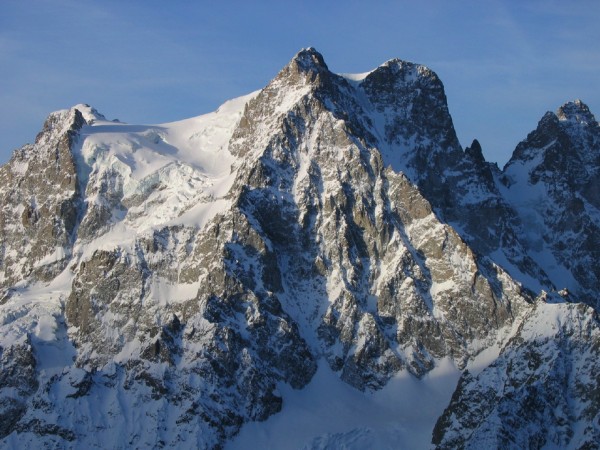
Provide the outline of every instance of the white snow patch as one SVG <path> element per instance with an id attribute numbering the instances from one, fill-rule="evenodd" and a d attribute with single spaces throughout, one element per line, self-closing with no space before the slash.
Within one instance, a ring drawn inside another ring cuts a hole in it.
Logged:
<path id="1" fill-rule="evenodd" d="M 191 209 L 178 218 L 166 223 L 165 225 L 170 225 L 181 224 L 190 226 L 194 225 L 201 229 L 218 214 L 227 210 L 231 205 L 231 200 L 220 199 L 209 203 L 200 203 L 191 208 Z"/>
<path id="2" fill-rule="evenodd" d="M 430 448 L 431 432 L 436 421 L 448 403 L 461 373 L 449 360 L 442 360 L 434 370 L 420 380 L 405 372 L 400 373 L 381 390 L 373 393 L 363 393 L 342 382 L 322 359 L 316 374 L 310 384 L 302 390 L 294 390 L 284 385 L 279 387 L 284 399 L 282 412 L 271 417 L 266 422 L 246 424 L 239 435 L 226 445 L 227 450 L 254 448 L 270 449 L 335 448 L 336 439 L 343 441 L 345 449 L 395 449 L 402 448 L 421 449 Z M 354 434 L 360 439 L 344 439 L 343 435 L 348 436 Z"/>
<path id="3" fill-rule="evenodd" d="M 367 71 L 369 72 L 359 73 L 343 73 L 337 74 L 340 76 L 350 81 L 354 82 L 358 82 L 362 81 L 369 75 L 374 71 Z"/>
<path id="4" fill-rule="evenodd" d="M 443 292 L 455 290 L 457 285 L 453 278 L 450 278 L 442 283 L 433 281 L 430 290 L 430 294 L 434 297 Z"/>
<path id="5" fill-rule="evenodd" d="M 214 112 L 193 118 L 171 123 L 164 124 L 159 126 L 163 131 L 164 141 L 177 149 L 177 158 L 199 169 L 208 176 L 217 177 L 229 174 L 231 166 L 234 160 L 228 149 L 228 144 L 232 134 L 243 113 L 245 105 L 252 99 L 257 96 L 260 90 L 250 94 L 228 101 L 222 105 Z"/>
<path id="6" fill-rule="evenodd" d="M 153 300 L 160 305 L 164 306 L 168 304 L 177 303 L 192 299 L 196 296 L 200 287 L 200 281 L 192 283 L 174 283 L 159 277 L 153 277 L 151 284 L 149 296 Z"/>
<path id="7" fill-rule="evenodd" d="M 61 260 L 65 258 L 65 252 L 63 247 L 57 246 L 52 253 L 48 254 L 41 259 L 35 263 L 34 267 L 37 268 L 50 264 L 54 263 Z"/>
<path id="8" fill-rule="evenodd" d="M 37 368 L 42 371 L 61 371 L 64 367 L 72 364 L 75 350 L 66 337 L 66 326 L 62 320 L 65 294 L 70 291 L 73 275 L 67 268 L 50 283 L 39 283 L 25 287 L 16 288 L 11 296 L 10 301 L 0 306 L 0 341 L 3 347 L 9 347 L 23 341 L 28 335 L 35 353 Z"/>

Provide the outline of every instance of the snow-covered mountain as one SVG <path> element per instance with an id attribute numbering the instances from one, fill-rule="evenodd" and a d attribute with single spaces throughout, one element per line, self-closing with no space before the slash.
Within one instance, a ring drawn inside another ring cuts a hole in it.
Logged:
<path id="1" fill-rule="evenodd" d="M 111 122 L 87 104 L 51 114 L 34 144 L 22 147 L 0 171 L 0 446 L 9 448 L 248 448 L 250 444 L 263 448 L 595 448 L 600 440 L 598 255 L 600 143 L 598 124 L 583 102 L 568 103 L 544 117 L 502 170 L 485 161 L 478 141 L 463 150 L 456 136 L 440 79 L 426 67 L 394 59 L 362 75 L 334 75 L 314 48 L 300 51 L 263 90 L 223 104 L 216 112 L 179 122 L 150 126 Z"/>

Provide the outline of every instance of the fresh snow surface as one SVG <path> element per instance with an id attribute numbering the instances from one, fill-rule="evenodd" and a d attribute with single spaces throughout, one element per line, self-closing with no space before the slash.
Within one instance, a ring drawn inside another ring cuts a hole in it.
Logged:
<path id="1" fill-rule="evenodd" d="M 346 384 L 332 371 L 325 361 L 321 360 L 318 370 L 310 384 L 302 390 L 295 390 L 287 386 L 280 386 L 280 392 L 283 397 L 283 410 L 266 421 L 246 424 L 238 436 L 225 446 L 226 450 L 239 450 L 251 448 L 272 449 L 341 449 L 352 450 L 375 449 L 379 450 L 405 448 L 412 450 L 430 448 L 431 434 L 436 421 L 448 403 L 460 376 L 460 371 L 448 360 L 440 361 L 435 369 L 420 380 L 406 372 L 401 372 L 380 391 L 363 393 Z"/>
<path id="2" fill-rule="evenodd" d="M 168 164 L 179 162 L 190 166 L 207 177 L 221 177 L 229 172 L 233 159 L 227 148 L 228 142 L 234 129 L 242 114 L 245 103 L 257 93 L 253 93 L 224 103 L 216 112 L 176 122 L 158 125 L 131 125 L 100 120 L 95 120 L 91 127 L 85 127 L 82 131 L 83 144 L 82 151 L 85 162 L 93 167 L 98 158 L 107 159 L 112 157 L 115 165 L 121 162 L 134 180 L 140 180 Z"/>
<path id="3" fill-rule="evenodd" d="M 259 91 L 225 102 L 215 112 L 197 117 L 176 122 L 159 125 L 165 132 L 164 136 L 165 142 L 178 149 L 177 154 L 178 159 L 198 168 L 204 173 L 212 177 L 218 177 L 229 174 L 230 167 L 233 162 L 233 158 L 227 147 L 233 131 L 243 113 L 246 103 L 258 95 Z"/>
<path id="4" fill-rule="evenodd" d="M 200 287 L 200 281 L 189 283 L 172 283 L 160 277 L 154 277 L 151 282 L 149 297 L 151 299 L 161 306 L 165 306 L 168 303 L 174 303 L 181 302 L 195 298 Z"/>
<path id="5" fill-rule="evenodd" d="M 92 124 L 81 129 L 79 145 L 75 152 L 82 162 L 80 176 L 86 192 L 86 202 L 90 205 L 103 205 L 106 200 L 102 196 L 102 183 L 110 182 L 120 185 L 112 189 L 123 194 L 120 202 L 127 208 L 113 215 L 111 229 L 98 239 L 95 246 L 86 244 L 86 251 L 91 252 L 103 246 L 109 236 L 109 242 L 130 243 L 139 233 L 171 225 L 181 225 L 202 228 L 212 217 L 230 206 L 230 202 L 224 199 L 233 183 L 236 173 L 233 167 L 234 159 L 228 147 L 232 134 L 243 113 L 246 103 L 259 93 L 254 93 L 226 102 L 215 112 L 176 122 L 157 125 L 131 125 L 118 122 L 110 122 L 86 105 L 77 106 L 85 111 L 84 116 Z"/>
<path id="6" fill-rule="evenodd" d="M 340 76 L 350 81 L 354 82 L 358 82 L 364 80 L 368 75 L 372 73 L 372 71 L 367 71 L 369 72 L 359 73 L 345 73 L 337 74 Z"/>
<path id="7" fill-rule="evenodd" d="M 35 352 L 37 368 L 45 372 L 62 371 L 65 366 L 71 365 L 76 353 L 72 345 L 66 336 L 66 325 L 62 318 L 62 311 L 65 300 L 65 293 L 70 291 L 73 274 L 67 269 L 50 283 L 37 283 L 30 286 L 16 288 L 13 293 L 9 304 L 0 308 L 0 341 L 4 347 L 9 347 L 25 337 L 29 336 Z"/>

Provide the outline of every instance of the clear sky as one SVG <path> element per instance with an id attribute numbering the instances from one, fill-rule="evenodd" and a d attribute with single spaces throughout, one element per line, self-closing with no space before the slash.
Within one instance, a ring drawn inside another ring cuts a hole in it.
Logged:
<path id="1" fill-rule="evenodd" d="M 517 143 L 533 130 L 543 114 L 579 97 L 600 117 L 600 0 L 447 1 L 364 1 L 280 1 L 28 0 L 0 0 L 0 163 L 7 161 L 13 149 L 33 140 L 49 112 L 89 102 L 108 118 L 131 123 L 162 123 L 190 117 L 213 111 L 224 101 L 262 88 L 303 47 L 313 46 L 322 53 L 330 69 L 337 73 L 365 72 L 395 57 L 426 65 L 438 73 L 445 86 L 450 109 L 461 144 L 466 147 L 475 136 L 481 142 L 486 158 L 504 165 Z"/>

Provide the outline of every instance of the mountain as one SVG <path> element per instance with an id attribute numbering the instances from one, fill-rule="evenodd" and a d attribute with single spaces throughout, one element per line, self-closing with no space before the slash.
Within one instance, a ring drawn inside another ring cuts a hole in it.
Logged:
<path id="1" fill-rule="evenodd" d="M 487 446 L 593 448 L 600 438 L 597 391 L 599 346 L 597 251 L 599 143 L 598 124 L 583 102 L 566 103 L 555 115 L 548 112 L 502 170 L 485 160 L 477 140 L 463 151 L 456 136 L 440 79 L 427 67 L 395 59 L 363 75 L 339 75 L 330 71 L 320 53 L 311 48 L 300 51 L 264 89 L 228 102 L 213 113 L 178 122 L 148 126 L 111 122 L 87 104 L 51 114 L 33 145 L 21 147 L 0 171 L 0 443 L 5 448 L 244 448 L 251 444 L 281 448 L 446 448 Z"/>
<path id="2" fill-rule="evenodd" d="M 551 277 L 558 288 L 567 290 L 585 302 L 598 308 L 598 288 L 600 281 L 600 269 L 597 263 L 600 257 L 599 209 L 600 205 L 600 129 L 597 122 L 585 104 L 578 100 L 564 104 L 555 114 L 547 113 L 540 121 L 537 128 L 519 145 L 504 169 L 501 179 L 501 188 L 519 215 L 525 229 L 523 241 L 534 258 Z"/>

